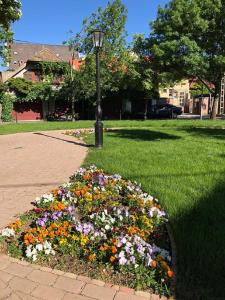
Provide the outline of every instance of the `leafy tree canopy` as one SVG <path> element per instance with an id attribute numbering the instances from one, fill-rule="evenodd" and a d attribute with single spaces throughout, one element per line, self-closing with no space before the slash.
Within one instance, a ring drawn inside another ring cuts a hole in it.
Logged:
<path id="1" fill-rule="evenodd" d="M 153 56 L 160 64 L 161 68 L 171 73 L 175 78 L 196 77 L 203 81 L 212 82 L 215 86 L 214 94 L 216 99 L 219 92 L 221 79 L 224 75 L 225 71 L 225 37 L 224 33 L 225 23 L 225 2 L 222 0 L 217 0 L 213 1 L 209 0 L 172 0 L 164 8 L 160 7 L 158 11 L 158 15 L 155 21 L 151 23 L 152 32 L 149 40 L 153 41 L 152 52 Z M 215 117 L 217 101 L 213 101 L 215 102 L 213 113 Z"/>
<path id="2" fill-rule="evenodd" d="M 95 56 L 93 52 L 92 32 L 97 28 L 105 32 L 103 47 L 101 50 L 101 74 L 102 90 L 103 94 L 109 91 L 116 91 L 120 89 L 121 78 L 125 72 L 129 61 L 129 56 L 127 52 L 126 42 L 125 40 L 126 36 L 125 25 L 127 17 L 127 10 L 120 0 L 108 2 L 107 6 L 104 10 L 101 6 L 87 18 L 83 22 L 83 27 L 80 33 L 77 34 L 66 42 L 72 50 L 75 50 L 85 55 L 85 64 L 81 71 L 87 79 L 86 86 L 90 88 L 90 91 L 94 92 L 93 88 L 95 80 Z"/>
<path id="3" fill-rule="evenodd" d="M 0 55 L 6 63 L 9 59 L 9 52 L 8 48 L 5 46 L 5 43 L 11 42 L 13 37 L 13 34 L 10 28 L 11 23 L 15 22 L 16 20 L 20 19 L 21 15 L 21 2 L 18 0 L 0 0 Z"/>

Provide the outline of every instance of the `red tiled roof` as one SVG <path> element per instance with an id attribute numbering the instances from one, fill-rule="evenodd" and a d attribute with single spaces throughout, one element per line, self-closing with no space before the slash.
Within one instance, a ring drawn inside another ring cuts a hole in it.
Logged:
<path id="1" fill-rule="evenodd" d="M 11 61 L 9 65 L 9 67 L 13 69 L 17 69 L 20 65 L 24 63 L 38 55 L 42 50 L 46 49 L 50 52 L 61 61 L 69 62 L 69 59 L 70 61 L 72 55 L 68 47 L 69 46 L 61 45 L 54 45 L 42 44 L 20 43 L 13 43 L 10 45 L 11 49 Z M 79 59 L 78 53 L 75 53 L 75 58 Z"/>

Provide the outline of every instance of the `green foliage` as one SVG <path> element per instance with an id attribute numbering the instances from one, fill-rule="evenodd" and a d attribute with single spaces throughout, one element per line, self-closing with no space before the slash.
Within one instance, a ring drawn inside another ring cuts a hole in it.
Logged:
<path id="1" fill-rule="evenodd" d="M 69 46 L 72 51 L 78 51 L 81 53 L 86 55 L 85 64 L 81 70 L 82 74 L 86 78 L 85 95 L 94 94 L 95 76 L 95 71 L 96 67 L 95 62 L 95 55 L 92 50 L 93 48 L 92 36 L 91 32 L 95 29 L 98 28 L 103 30 L 105 34 L 103 45 L 101 52 L 101 82 L 103 95 L 110 91 L 113 92 L 118 91 L 120 88 L 122 78 L 125 73 L 125 66 L 127 66 L 129 60 L 128 58 L 125 39 L 126 35 L 125 26 L 127 15 L 127 10 L 120 0 L 108 2 L 107 6 L 104 10 L 101 6 L 87 18 L 83 22 L 83 27 L 80 33 L 77 34 L 72 38 L 65 42 Z"/>
<path id="2" fill-rule="evenodd" d="M 22 99 L 26 97 L 28 95 L 32 88 L 33 84 L 33 82 L 29 80 L 23 79 L 25 78 L 21 78 L 17 77 L 19 78 L 11 78 L 7 81 L 5 85 L 9 88 L 9 90 L 15 93 L 16 97 Z"/>
<path id="3" fill-rule="evenodd" d="M 57 62 L 45 61 L 41 61 L 39 62 L 28 62 L 28 66 L 30 70 L 33 70 L 37 71 L 37 70 L 44 76 L 42 77 L 49 76 L 53 77 L 62 75 L 68 72 L 69 66 L 70 65 L 66 62 Z"/>
<path id="4" fill-rule="evenodd" d="M 204 84 L 200 82 L 196 82 L 193 86 L 190 91 L 192 99 L 193 97 L 194 99 L 194 97 L 206 94 L 209 94 L 209 90 Z"/>
<path id="5" fill-rule="evenodd" d="M 2 98 L 2 121 L 5 122 L 10 122 L 12 119 L 13 102 L 12 97 L 8 94 L 4 93 L 6 94 L 3 94 L 1 98 Z"/>
<path id="6" fill-rule="evenodd" d="M 9 61 L 10 55 L 9 49 L 5 45 L 5 43 L 11 42 L 13 37 L 13 33 L 10 29 L 10 27 L 11 23 L 16 21 L 16 20 L 20 19 L 21 15 L 21 2 L 17 0 L 1 0 L 0 3 L 0 56 L 3 58 L 4 62 L 5 62 Z"/>
<path id="7" fill-rule="evenodd" d="M 53 98 L 54 98 L 56 92 L 53 89 L 51 83 L 45 82 L 39 82 L 34 84 L 33 84 L 30 90 L 25 99 L 27 101 L 37 101 L 35 100 L 44 101 L 48 101 Z"/>
<path id="8" fill-rule="evenodd" d="M 197 77 L 215 84 L 216 88 L 215 93 L 219 93 L 219 85 L 225 71 L 225 47 L 224 30 L 225 2 L 220 0 L 213 1 L 189 0 L 191 1 L 181 0 L 173 0 L 163 8 L 159 8 L 157 19 L 151 24 L 152 28 L 151 38 L 155 43 L 152 49 L 154 57 L 161 61 L 161 67 L 168 70 L 179 78 Z"/>

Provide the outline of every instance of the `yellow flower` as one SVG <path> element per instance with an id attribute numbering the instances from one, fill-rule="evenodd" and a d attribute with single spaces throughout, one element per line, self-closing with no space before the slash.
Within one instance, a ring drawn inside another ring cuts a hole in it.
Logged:
<path id="1" fill-rule="evenodd" d="M 81 246 L 84 246 L 86 244 L 88 244 L 86 243 L 90 240 L 89 239 L 88 237 L 83 235 L 84 234 L 81 234 L 80 241 Z"/>
<path id="2" fill-rule="evenodd" d="M 62 238 L 59 242 L 60 245 L 63 245 L 67 243 L 67 240 Z"/>

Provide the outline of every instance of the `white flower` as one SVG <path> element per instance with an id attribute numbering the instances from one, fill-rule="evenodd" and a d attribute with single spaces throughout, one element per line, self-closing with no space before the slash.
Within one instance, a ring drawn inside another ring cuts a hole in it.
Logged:
<path id="1" fill-rule="evenodd" d="M 121 214 L 119 217 L 120 222 L 121 221 L 123 220 L 123 216 Z"/>
<path id="2" fill-rule="evenodd" d="M 32 246 L 30 246 L 32 245 L 28 246 L 25 252 L 27 257 L 31 257 L 32 255 Z"/>
<path id="3" fill-rule="evenodd" d="M 109 230 L 110 228 L 111 227 L 107 224 L 105 227 L 106 230 Z"/>
<path id="4" fill-rule="evenodd" d="M 9 227 L 6 228 L 1 231 L 1 235 L 7 237 L 15 236 L 15 232 L 14 229 L 8 228 Z"/>
<path id="5" fill-rule="evenodd" d="M 32 260 L 35 261 L 37 260 L 37 256 L 35 255 L 33 255 Z"/>
<path id="6" fill-rule="evenodd" d="M 46 255 L 49 255 L 51 251 L 50 249 L 47 249 L 44 251 Z"/>
<path id="7" fill-rule="evenodd" d="M 36 248 L 38 251 L 42 251 L 43 249 L 43 245 L 42 244 L 38 244 L 37 243 Z"/>

